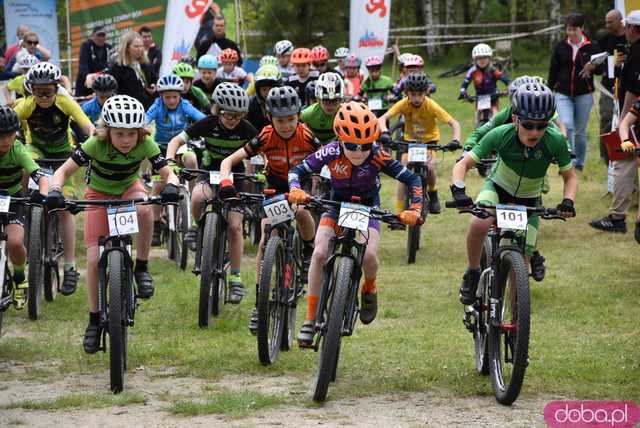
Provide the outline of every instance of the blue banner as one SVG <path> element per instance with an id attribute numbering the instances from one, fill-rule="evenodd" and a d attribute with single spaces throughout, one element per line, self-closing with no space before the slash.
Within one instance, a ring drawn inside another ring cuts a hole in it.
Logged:
<path id="1" fill-rule="evenodd" d="M 20 25 L 27 25 L 30 30 L 38 34 L 40 44 L 51 52 L 51 61 L 59 65 L 59 53 L 58 30 L 56 10 L 56 0 L 4 0 L 4 8 L 5 30 L 7 46 L 11 45 L 17 41 L 16 34 L 17 27 Z"/>

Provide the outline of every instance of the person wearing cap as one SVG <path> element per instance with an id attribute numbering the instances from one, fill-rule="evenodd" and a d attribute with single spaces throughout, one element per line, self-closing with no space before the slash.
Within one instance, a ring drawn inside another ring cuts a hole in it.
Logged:
<path id="1" fill-rule="evenodd" d="M 103 26 L 96 26 L 93 30 L 91 35 L 80 47 L 78 74 L 76 80 L 75 96 L 86 96 L 92 94 L 92 90 L 85 86 L 85 81 L 88 74 L 102 71 L 107 68 L 108 62 L 109 52 L 112 48 L 110 44 L 106 43 L 106 32 Z"/>
<path id="2" fill-rule="evenodd" d="M 159 75 L 160 68 L 162 63 L 162 53 L 160 48 L 156 44 L 153 38 L 151 27 L 143 26 L 139 29 L 139 33 L 142 38 L 145 51 L 148 59 L 156 75 Z"/>

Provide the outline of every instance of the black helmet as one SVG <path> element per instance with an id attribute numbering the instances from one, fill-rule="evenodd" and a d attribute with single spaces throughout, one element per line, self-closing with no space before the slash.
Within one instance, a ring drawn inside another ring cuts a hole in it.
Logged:
<path id="1" fill-rule="evenodd" d="M 555 97 L 551 90 L 546 86 L 538 83 L 527 83 L 520 86 L 515 93 L 512 100 L 514 113 L 522 120 L 540 120 L 549 121 L 555 113 L 556 109 L 556 102 Z"/>
<path id="2" fill-rule="evenodd" d="M 190 65 L 193 67 L 195 67 L 197 62 L 196 59 L 190 56 L 183 56 L 179 61 L 179 63 L 185 63 Z"/>
<path id="3" fill-rule="evenodd" d="M 305 88 L 305 96 L 306 100 L 315 99 L 316 99 L 315 91 L 316 91 L 317 84 L 317 80 L 311 80 L 313 81 L 308 82 Z"/>
<path id="4" fill-rule="evenodd" d="M 296 90 L 289 86 L 284 86 L 282 87 L 275 87 L 270 90 L 266 100 L 266 110 L 273 116 L 279 117 L 293 115 L 299 113 L 301 106 L 301 102 Z"/>
<path id="5" fill-rule="evenodd" d="M 430 79 L 426 75 L 425 73 L 419 72 L 417 73 L 409 74 L 406 79 L 404 86 L 404 90 L 415 91 L 426 91 L 431 83 Z"/>
<path id="6" fill-rule="evenodd" d="M 112 75 L 108 74 L 102 74 L 97 77 L 94 81 L 91 88 L 96 92 L 117 92 L 118 86 L 116 79 Z"/>
<path id="7" fill-rule="evenodd" d="M 11 108 L 7 106 L 0 106 L 0 134 L 7 134 L 16 131 L 20 129 L 20 121 L 16 112 Z"/>

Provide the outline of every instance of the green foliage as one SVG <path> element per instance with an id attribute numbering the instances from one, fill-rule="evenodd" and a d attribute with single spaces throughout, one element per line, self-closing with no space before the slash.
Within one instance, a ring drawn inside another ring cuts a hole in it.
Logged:
<path id="1" fill-rule="evenodd" d="M 43 410 L 54 411 L 58 410 L 100 408 L 138 404 L 143 404 L 147 401 L 143 395 L 125 392 L 117 395 L 109 394 L 73 394 L 60 396 L 47 400 L 26 400 L 14 402 L 2 407 L 5 409 L 13 409 L 20 408 L 30 410 Z"/>

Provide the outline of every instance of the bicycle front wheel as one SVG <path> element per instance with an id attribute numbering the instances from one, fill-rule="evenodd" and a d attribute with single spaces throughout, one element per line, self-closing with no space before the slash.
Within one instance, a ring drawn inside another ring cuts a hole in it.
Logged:
<path id="1" fill-rule="evenodd" d="M 489 375 L 488 352 L 488 339 L 489 309 L 489 289 L 491 285 L 492 277 L 491 279 L 492 272 L 487 270 L 491 266 L 492 248 L 491 238 L 487 237 L 484 243 L 483 252 L 481 258 L 481 268 L 482 274 L 478 285 L 477 300 L 478 303 L 475 329 L 474 333 L 475 355 L 476 369 L 479 375 Z"/>
<path id="2" fill-rule="evenodd" d="M 496 310 L 497 323 L 489 323 L 489 347 L 491 379 L 495 397 L 498 402 L 505 405 L 510 405 L 517 399 L 522 386 L 528 361 L 528 351 L 530 328 L 530 294 L 528 272 L 523 255 L 516 251 L 504 251 L 500 257 L 497 284 L 498 296 L 490 296 L 498 299 Z"/>
<path id="3" fill-rule="evenodd" d="M 314 389 L 313 400 L 317 402 L 321 402 L 325 401 L 328 390 L 329 383 L 334 380 L 337 369 L 340 346 L 345 319 L 347 315 L 349 291 L 353 275 L 354 261 L 348 257 L 343 257 L 339 261 L 336 275 L 334 277 L 333 295 L 331 299 L 328 319 L 326 322 L 326 329 L 323 333 L 320 354 L 320 359 Z"/>
<path id="4" fill-rule="evenodd" d="M 115 395 L 123 390 L 124 380 L 124 373 L 126 365 L 127 341 L 127 314 L 126 277 L 123 256 L 119 251 L 111 251 L 108 256 L 108 277 L 107 282 L 109 301 L 108 299 L 109 338 L 110 344 L 109 348 L 110 354 L 110 376 L 111 390 Z"/>
<path id="5" fill-rule="evenodd" d="M 43 221 L 43 208 L 38 206 L 32 206 L 30 214 L 29 230 L 28 263 L 29 267 L 28 272 L 28 315 L 31 320 L 37 320 L 40 315 L 40 309 L 41 291 L 43 287 L 42 273 L 42 269 L 44 261 L 44 248 L 42 244 Z"/>
<path id="6" fill-rule="evenodd" d="M 46 262 L 43 269 L 44 275 L 44 292 L 45 300 L 49 301 L 53 301 L 59 289 L 60 279 L 58 260 L 63 254 L 63 248 L 61 238 L 59 232 L 59 218 L 57 213 L 48 217 L 48 222 L 46 226 L 45 253 Z"/>
<path id="7" fill-rule="evenodd" d="M 215 275 L 214 274 L 216 255 L 214 250 L 216 223 L 219 216 L 215 213 L 206 213 L 202 243 L 202 271 L 200 281 L 199 308 L 199 316 L 198 318 L 200 327 L 206 327 L 209 325 L 213 308 Z"/>
<path id="8" fill-rule="evenodd" d="M 190 225 L 190 199 L 188 190 L 181 188 L 180 192 L 183 196 L 179 203 L 177 210 L 178 220 L 177 225 L 179 229 L 178 236 L 179 257 L 176 257 L 176 262 L 181 270 L 185 270 L 188 263 L 189 251 L 188 244 L 185 237 L 189 231 Z"/>

